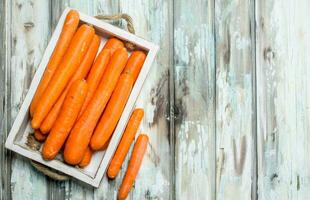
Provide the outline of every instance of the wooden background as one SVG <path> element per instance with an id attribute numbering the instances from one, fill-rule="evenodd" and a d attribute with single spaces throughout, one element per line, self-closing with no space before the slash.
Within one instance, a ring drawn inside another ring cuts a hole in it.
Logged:
<path id="1" fill-rule="evenodd" d="M 89 188 L 74 181 L 57 182 L 45 177 L 32 168 L 28 161 L 17 155 L 5 150 L 4 142 L 30 84 L 31 80 L 59 17 L 65 7 L 70 6 L 91 15 L 125 12 L 132 16 L 138 35 L 160 45 L 160 52 L 139 98 L 137 104 L 144 107 L 146 114 L 142 127 L 150 136 L 150 144 L 135 186 L 128 199 L 186 199 L 220 199 L 238 200 L 257 199 L 265 200 L 276 199 L 310 199 L 310 90 L 309 86 L 310 56 L 310 0 L 304 0 L 117 0 L 0 0 L 0 66 L 0 117 L 1 121 L 0 148 L 1 183 L 0 198 L 5 200 L 84 199 L 90 200 L 115 199 L 121 175 L 114 181 L 103 181 L 98 189 Z M 124 23 L 113 23 L 118 26 L 124 26 Z"/>

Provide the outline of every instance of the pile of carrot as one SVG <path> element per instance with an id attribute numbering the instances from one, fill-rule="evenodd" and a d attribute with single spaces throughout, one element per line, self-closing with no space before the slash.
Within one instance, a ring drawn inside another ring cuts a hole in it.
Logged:
<path id="1" fill-rule="evenodd" d="M 35 130 L 34 136 L 38 141 L 43 143 L 42 155 L 45 160 L 51 160 L 62 153 L 64 160 L 67 164 L 85 167 L 91 162 L 93 152 L 106 149 L 123 111 L 135 82 L 145 61 L 146 55 L 143 51 L 136 50 L 129 55 L 122 41 L 116 38 L 109 38 L 103 48 L 99 50 L 101 40 L 92 26 L 80 23 L 78 11 L 71 10 L 67 15 L 59 38 L 30 105 L 31 126 Z M 112 179 L 116 177 L 133 142 L 144 114 L 143 109 L 138 108 L 133 111 L 124 133 L 107 172 L 108 177 Z M 125 176 L 119 191 L 118 199 L 125 199 L 129 192 L 140 167 L 148 142 L 148 136 L 141 133 L 137 138 Z"/>

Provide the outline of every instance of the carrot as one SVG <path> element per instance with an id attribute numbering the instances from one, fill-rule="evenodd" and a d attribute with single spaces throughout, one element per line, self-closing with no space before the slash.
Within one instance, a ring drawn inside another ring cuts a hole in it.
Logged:
<path id="1" fill-rule="evenodd" d="M 104 49 L 99 53 L 87 77 L 88 91 L 87 95 L 81 110 L 78 118 L 80 117 L 86 108 L 88 104 L 96 90 L 108 63 L 110 58 L 110 50 Z"/>
<path id="2" fill-rule="evenodd" d="M 121 77 L 128 77 L 126 78 L 120 79 L 118 84 L 110 100 L 104 113 L 99 122 L 91 139 L 90 143 L 90 147 L 94 150 L 100 150 L 107 141 L 111 136 L 120 117 L 129 96 L 134 82 L 138 75 L 145 59 L 145 54 L 141 51 L 134 51 L 131 55 L 128 60 L 125 68 Z"/>
<path id="3" fill-rule="evenodd" d="M 88 145 L 94 129 L 109 99 L 114 89 L 121 72 L 124 68 L 128 58 L 128 54 L 125 48 L 123 48 L 115 51 L 110 60 L 107 68 L 104 74 L 94 95 L 83 113 L 74 126 L 69 136 L 65 146 L 64 153 L 64 158 L 67 163 L 72 164 L 78 164 L 82 159 Z"/>
<path id="4" fill-rule="evenodd" d="M 53 75 L 55 71 L 60 63 L 62 58 L 66 51 L 74 34 L 75 33 L 79 23 L 79 15 L 77 11 L 73 10 L 71 10 L 67 15 L 60 35 L 54 50 L 47 65 L 46 69 L 42 77 L 32 101 L 30 108 L 30 113 L 32 117 L 36 107 L 40 100 L 41 96 L 52 78 Z"/>
<path id="5" fill-rule="evenodd" d="M 144 114 L 144 113 L 143 109 L 135 109 L 133 113 L 130 118 L 124 133 L 115 153 L 113 158 L 108 169 L 108 177 L 112 179 L 116 177 L 127 154 L 129 150 L 130 146 L 134 139 L 136 133 L 138 129 Z"/>
<path id="6" fill-rule="evenodd" d="M 143 134 L 140 134 L 138 138 L 136 143 L 135 143 L 134 147 L 129 163 L 128 167 L 121 185 L 118 194 L 118 199 L 121 200 L 126 199 L 126 198 L 130 191 L 142 163 L 143 157 L 147 148 L 148 140 L 148 136 Z"/>
<path id="7" fill-rule="evenodd" d="M 44 134 L 49 132 L 57 117 L 59 113 L 64 100 L 67 93 L 72 83 L 78 80 L 85 78 L 88 73 L 95 58 L 100 44 L 100 37 L 96 35 L 95 34 L 92 41 L 84 58 L 77 70 L 74 74 L 72 78 L 70 80 L 64 91 L 58 99 L 57 101 L 51 110 L 45 118 L 40 127 L 41 132 Z"/>
<path id="8" fill-rule="evenodd" d="M 60 150 L 64 143 L 73 125 L 74 124 L 87 93 L 87 84 L 85 80 L 77 80 L 71 86 L 63 104 L 61 111 L 51 130 L 43 147 L 42 153 L 44 159 L 49 160 L 54 159 Z"/>
<path id="9" fill-rule="evenodd" d="M 31 124 L 34 129 L 38 129 L 46 116 L 54 105 L 66 86 L 72 76 L 77 69 L 87 51 L 90 44 L 94 35 L 94 28 L 84 24 L 77 31 L 73 38 L 67 51 L 62 60 L 61 64 L 60 64 L 44 92 L 42 95 L 33 115 L 33 118 Z"/>
<path id="10" fill-rule="evenodd" d="M 46 135 L 43 134 L 39 131 L 41 130 L 35 130 L 34 135 L 35 139 L 40 142 L 42 142 L 46 139 Z"/>
<path id="11" fill-rule="evenodd" d="M 79 117 L 80 117 L 84 110 L 91 99 L 98 85 L 106 67 L 109 60 L 110 50 L 106 49 L 103 48 L 99 55 L 98 55 L 94 64 L 87 78 L 87 82 L 89 87 L 87 95 L 82 107 L 81 112 L 80 110 Z M 91 159 L 92 155 L 92 151 L 88 146 L 86 152 L 84 155 L 82 160 L 79 164 L 80 167 L 84 167 L 88 165 Z"/>
<path id="12" fill-rule="evenodd" d="M 88 147 L 87 148 L 87 149 L 83 157 L 82 161 L 78 164 L 80 168 L 81 166 L 82 168 L 87 166 L 90 162 L 92 157 L 92 153 L 93 153 L 91 149 Z"/>
<path id="13" fill-rule="evenodd" d="M 91 138 L 90 145 L 90 147 L 94 150 L 100 150 L 109 139 L 111 136 L 115 128 L 124 108 L 131 91 L 133 84 L 133 80 L 131 75 L 129 74 L 122 74 L 111 97 L 101 118 Z"/>
<path id="14" fill-rule="evenodd" d="M 123 42 L 116 38 L 110 38 L 105 44 L 104 49 L 109 49 L 111 52 L 112 55 L 115 51 L 116 50 L 120 48 L 123 48 L 124 46 Z"/>
<path id="15" fill-rule="evenodd" d="M 129 58 L 123 73 L 130 73 L 133 77 L 133 79 L 135 82 L 139 74 L 145 60 L 146 56 L 146 54 L 144 52 L 140 51 L 133 51 L 130 57 Z"/>
<path id="16" fill-rule="evenodd" d="M 79 164 L 80 167 L 84 167 L 88 165 L 90 161 L 93 154 L 93 152 L 90 147 L 87 147 L 86 153 L 84 155 L 82 160 Z M 107 141 L 101 150 L 106 150 L 109 144 L 110 140 L 108 141 Z"/>
<path id="17" fill-rule="evenodd" d="M 104 145 L 101 150 L 106 150 L 109 145 L 111 138 L 111 136 L 109 139 Z"/>
<path id="18" fill-rule="evenodd" d="M 79 164 L 80 167 L 84 167 L 88 165 L 90 163 L 93 153 L 93 152 L 90 147 L 87 147 L 86 151 L 81 162 Z M 110 140 L 106 142 L 106 143 L 101 150 L 106 150 L 109 144 Z"/>
<path id="19" fill-rule="evenodd" d="M 108 62 L 108 58 L 107 60 L 106 57 L 107 50 L 109 50 L 111 55 L 118 49 L 124 47 L 124 44 L 119 40 L 115 38 L 110 38 L 106 43 L 102 51 L 101 52 L 98 56 L 95 63 L 90 72 L 87 78 L 87 82 L 89 86 L 88 94 L 80 112 L 79 117 L 80 117 L 86 108 L 94 93 L 98 85 L 105 70 L 106 66 L 105 62 Z"/>

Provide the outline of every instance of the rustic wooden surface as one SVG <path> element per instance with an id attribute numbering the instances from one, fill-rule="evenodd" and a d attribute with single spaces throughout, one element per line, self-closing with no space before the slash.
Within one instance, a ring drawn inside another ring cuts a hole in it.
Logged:
<path id="1" fill-rule="evenodd" d="M 1 0 L 0 5 L 0 103 L 0 131 L 0 172 L 1 180 L 0 199 L 43 199 L 85 199 L 90 200 L 115 199 L 124 169 L 115 181 L 107 181 L 106 176 L 97 190 L 75 181 L 57 182 L 45 177 L 34 169 L 27 160 L 4 149 L 4 142 L 29 86 L 30 82 L 60 15 L 65 7 L 69 6 L 91 15 L 125 12 L 132 16 L 138 35 L 160 45 L 161 49 L 136 104 L 147 111 L 141 128 L 150 135 L 150 144 L 135 186 L 128 199 L 239 199 L 302 199 L 310 199 L 310 90 L 309 86 L 310 44 L 310 23 L 309 19 L 310 2 L 306 0 L 295 1 L 291 0 L 155 0 L 151 1 L 109 0 L 67 0 L 59 1 L 45 0 Z M 124 28 L 124 23 L 110 22 Z"/>

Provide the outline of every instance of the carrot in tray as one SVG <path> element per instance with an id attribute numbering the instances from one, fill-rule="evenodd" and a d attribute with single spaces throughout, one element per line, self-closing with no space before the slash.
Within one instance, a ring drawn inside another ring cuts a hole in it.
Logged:
<path id="1" fill-rule="evenodd" d="M 129 97 L 133 84 L 133 77 L 129 74 L 122 74 L 118 81 L 115 89 L 98 124 L 91 138 L 90 147 L 94 150 L 99 150 L 103 148 L 104 144 L 108 141 L 112 134 L 115 128 L 124 108 Z"/>
<path id="2" fill-rule="evenodd" d="M 87 166 L 90 162 L 93 154 L 93 152 L 90 147 L 87 147 L 86 152 L 85 152 L 81 162 L 78 164 L 80 168 L 81 166 L 82 168 Z M 109 144 L 110 140 L 108 140 L 105 144 L 101 150 L 106 150 Z"/>
<path id="3" fill-rule="evenodd" d="M 64 153 L 64 160 L 69 164 L 78 164 L 82 159 L 88 145 L 94 129 L 117 83 L 117 81 L 121 73 L 125 66 L 128 59 L 128 54 L 125 48 L 122 48 L 115 51 L 110 60 L 107 68 L 104 74 L 94 95 L 81 116 L 77 121 L 72 130 L 69 136 L 65 146 Z"/>
<path id="4" fill-rule="evenodd" d="M 123 73 L 128 73 L 132 75 L 133 76 L 133 80 L 136 81 L 137 78 L 144 63 L 146 56 L 146 54 L 144 52 L 140 51 L 133 51 L 130 57 L 129 58 Z"/>
<path id="5" fill-rule="evenodd" d="M 48 133 L 52 127 L 59 113 L 64 100 L 67 93 L 72 83 L 78 80 L 85 78 L 87 75 L 96 56 L 100 43 L 100 37 L 96 35 L 95 35 L 91 43 L 83 60 L 71 79 L 63 92 L 51 110 L 45 118 L 40 127 L 41 132 L 44 134 Z"/>
<path id="6" fill-rule="evenodd" d="M 90 147 L 87 147 L 87 149 L 84 155 L 82 160 L 79 164 L 80 167 L 85 167 L 90 163 L 93 153 L 93 152 Z M 110 140 L 108 140 L 105 144 L 101 150 L 106 150 L 109 144 Z"/>
<path id="7" fill-rule="evenodd" d="M 67 51 L 64 56 L 59 66 L 55 72 L 47 87 L 42 95 L 34 112 L 33 117 L 31 124 L 34 129 L 38 129 L 42 122 L 58 99 L 72 76 L 76 71 L 78 67 L 85 55 L 94 35 L 94 28 L 85 24 L 83 24 L 77 31 L 74 36 Z"/>
<path id="8" fill-rule="evenodd" d="M 45 140 L 47 136 L 41 133 L 40 130 L 35 130 L 34 135 L 35 139 L 40 142 L 46 141 Z"/>
<path id="9" fill-rule="evenodd" d="M 111 138 L 111 136 L 109 139 L 104 145 L 101 150 L 106 150 L 108 148 Z"/>
<path id="10" fill-rule="evenodd" d="M 85 153 L 84 154 L 82 161 L 78 164 L 80 168 L 81 166 L 82 168 L 87 166 L 90 162 L 93 154 L 93 152 L 90 147 L 87 147 L 87 149 Z M 106 150 L 109 144 L 110 140 L 106 142 L 106 143 L 101 150 Z"/>
<path id="11" fill-rule="evenodd" d="M 143 117 L 144 113 L 143 109 L 138 108 L 134 110 L 129 120 L 126 128 L 124 132 L 121 140 L 113 157 L 107 172 L 108 177 L 112 179 L 116 177 L 119 172 L 125 158 L 129 150 L 131 145 L 134 140 L 135 135 L 138 130 L 139 127 Z"/>
<path id="12" fill-rule="evenodd" d="M 80 117 L 86 108 L 93 95 L 94 94 L 103 75 L 110 58 L 110 50 L 106 49 L 103 49 L 99 54 L 96 59 L 87 77 L 88 91 L 87 95 L 81 110 L 78 118 Z"/>
<path id="13" fill-rule="evenodd" d="M 78 114 L 85 99 L 87 91 L 87 84 L 85 80 L 76 80 L 72 85 L 69 90 L 67 94 L 60 113 L 51 130 L 43 146 L 42 154 L 44 159 L 49 160 L 54 159 L 62 147 L 65 142 L 66 138 L 68 137 L 69 133 L 77 118 Z"/>
<path id="14" fill-rule="evenodd" d="M 105 44 L 104 49 L 109 49 L 111 52 L 112 55 L 115 51 L 116 50 L 120 48 L 123 48 L 124 47 L 124 43 L 118 39 L 116 38 L 110 38 L 110 40 L 109 38 Z"/>
<path id="15" fill-rule="evenodd" d="M 148 143 L 148 136 L 144 134 L 140 134 L 142 135 L 139 135 L 134 147 L 129 163 L 129 164 L 124 177 L 118 193 L 118 199 L 121 200 L 127 199 L 126 198 L 130 191 L 133 185 L 135 179 L 137 175 L 142 163 L 143 157 L 146 151 Z"/>
<path id="16" fill-rule="evenodd" d="M 81 167 L 83 168 L 85 167 L 90 163 L 92 156 L 93 152 L 92 151 L 88 146 L 87 149 L 83 157 L 82 161 L 78 164 L 80 168 Z"/>
<path id="17" fill-rule="evenodd" d="M 135 80 L 137 77 L 144 62 L 145 58 L 145 54 L 141 51 L 134 51 L 129 58 L 114 92 L 95 130 L 90 142 L 90 147 L 94 150 L 100 150 L 103 146 L 108 140 L 111 136 L 115 128 L 125 106 L 129 96 Z"/>
<path id="18" fill-rule="evenodd" d="M 87 149 L 85 153 L 84 154 L 82 161 L 78 164 L 80 168 L 81 166 L 82 168 L 87 166 L 90 162 L 93 154 L 93 152 L 90 147 L 87 147 Z M 100 150 L 106 150 L 109 144 L 111 137 L 104 145 L 102 149 Z"/>
<path id="19" fill-rule="evenodd" d="M 79 15 L 77 11 L 73 10 L 71 10 L 67 15 L 60 35 L 54 50 L 51 56 L 48 64 L 38 87 L 32 101 L 30 108 L 30 113 L 32 117 L 35 110 L 35 109 L 41 98 L 41 96 L 49 83 L 50 79 L 51 80 L 54 73 L 60 63 L 62 58 L 66 51 L 74 34 L 75 33 L 79 23 Z"/>
<path id="20" fill-rule="evenodd" d="M 124 47 L 124 43 L 119 40 L 115 38 L 110 38 L 106 43 L 101 52 L 96 59 L 96 60 L 87 78 L 87 82 L 89 87 L 88 93 L 85 101 L 83 105 L 80 113 L 79 116 L 80 117 L 86 108 L 94 93 L 97 88 L 99 83 L 106 68 L 106 64 L 109 60 L 107 54 L 109 50 L 110 55 L 114 55 L 113 54 L 117 49 L 122 48 Z"/>

